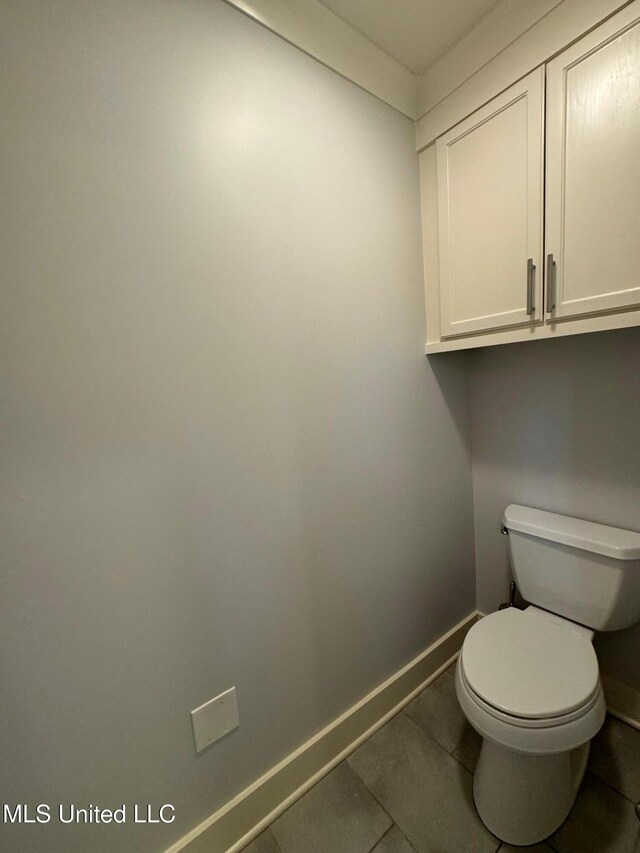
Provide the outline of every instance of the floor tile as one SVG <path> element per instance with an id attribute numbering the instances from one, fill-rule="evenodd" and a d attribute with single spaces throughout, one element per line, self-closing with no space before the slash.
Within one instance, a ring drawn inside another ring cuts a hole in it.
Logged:
<path id="1" fill-rule="evenodd" d="M 410 703 L 405 707 L 405 712 L 433 738 L 450 753 L 455 750 L 465 733 L 467 726 L 467 721 L 460 707 L 455 691 L 455 680 L 450 673 L 446 671 Z"/>
<path id="2" fill-rule="evenodd" d="M 594 777 L 587 775 L 583 783 L 575 804 L 568 818 L 556 833 L 549 838 L 549 843 L 559 853 L 633 853 L 640 827 L 633 804 Z"/>
<path id="3" fill-rule="evenodd" d="M 632 727 L 609 715 L 603 727 L 592 742 L 589 766 L 590 771 L 628 798 L 634 802 L 640 800 L 640 732 Z"/>
<path id="4" fill-rule="evenodd" d="M 474 773 L 479 756 L 482 744 L 482 738 L 468 722 L 463 737 L 455 751 L 454 750 L 453 755 L 469 772 Z"/>
<path id="5" fill-rule="evenodd" d="M 242 853 L 279 853 L 278 847 L 272 834 L 270 829 L 268 828 L 261 833 L 256 839 L 243 849 Z"/>
<path id="6" fill-rule="evenodd" d="M 415 853 L 414 849 L 409 843 L 397 826 L 393 825 L 391 829 L 385 835 L 375 847 L 371 853 Z"/>
<path id="7" fill-rule="evenodd" d="M 344 762 L 339 765 L 298 800 L 270 826 L 281 853 L 358 853 L 369 853 L 376 843 L 391 826 L 391 820 L 350 767 Z"/>
<path id="8" fill-rule="evenodd" d="M 494 853 L 500 844 L 482 824 L 475 810 L 472 797 L 472 775 L 406 715 L 402 713 L 393 718 L 350 756 L 348 761 L 392 818 L 418 853 Z"/>

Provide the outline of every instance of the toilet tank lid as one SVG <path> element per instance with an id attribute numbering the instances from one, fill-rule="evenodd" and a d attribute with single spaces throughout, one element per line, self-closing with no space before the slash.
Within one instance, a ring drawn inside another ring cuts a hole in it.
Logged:
<path id="1" fill-rule="evenodd" d="M 506 509 L 504 515 L 504 526 L 508 529 L 595 553 L 622 560 L 640 560 L 640 533 L 631 531 L 515 504 L 511 504 Z"/>

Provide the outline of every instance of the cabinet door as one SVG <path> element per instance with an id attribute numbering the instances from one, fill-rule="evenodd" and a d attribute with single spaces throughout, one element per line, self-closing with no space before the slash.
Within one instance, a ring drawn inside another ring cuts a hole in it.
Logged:
<path id="1" fill-rule="evenodd" d="M 549 63 L 547 71 L 547 153 L 546 252 L 554 256 L 555 268 L 547 262 L 549 273 L 545 308 L 555 319 L 640 305 L 640 2 L 634 2 Z"/>
<path id="2" fill-rule="evenodd" d="M 436 142 L 438 182 L 441 335 L 451 336 L 534 322 L 542 318 L 542 253 L 544 68 L 539 68 L 441 137 Z"/>

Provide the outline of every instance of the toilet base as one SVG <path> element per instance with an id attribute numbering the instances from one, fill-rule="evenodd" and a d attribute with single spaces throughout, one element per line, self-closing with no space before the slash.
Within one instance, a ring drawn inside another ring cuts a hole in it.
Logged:
<path id="1" fill-rule="evenodd" d="M 571 810 L 585 771 L 589 752 L 590 742 L 568 752 L 548 755 L 534 755 L 513 751 L 484 738 L 474 778 L 474 798 L 479 815 L 489 830 L 501 840 L 512 845 L 532 845 L 548 837 L 561 825 Z"/>

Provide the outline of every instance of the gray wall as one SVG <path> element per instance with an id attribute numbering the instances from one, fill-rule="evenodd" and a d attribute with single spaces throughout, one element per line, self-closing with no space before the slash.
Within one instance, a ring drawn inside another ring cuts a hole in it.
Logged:
<path id="1" fill-rule="evenodd" d="M 465 358 L 425 361 L 417 162 L 412 123 L 217 0 L 98 2 L 6 0 L 0 6 L 2 161 L 2 490 L 0 655 L 2 660 L 0 785 L 5 802 L 100 804 L 173 802 L 179 822 L 168 829 L 46 826 L 4 830 L 3 849 L 68 853 L 161 851 L 474 609 L 473 529 Z M 196 759 L 188 711 L 235 683 L 242 726 Z"/>
<path id="2" fill-rule="evenodd" d="M 640 531 L 640 329 L 630 329 L 483 349 L 470 354 L 471 407 L 478 609 L 489 613 L 507 598 L 510 572 L 505 538 L 498 528 L 505 506 L 514 502 Z M 640 625 L 627 630 L 597 637 L 597 647 L 603 671 L 640 690 Z"/>

